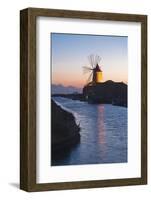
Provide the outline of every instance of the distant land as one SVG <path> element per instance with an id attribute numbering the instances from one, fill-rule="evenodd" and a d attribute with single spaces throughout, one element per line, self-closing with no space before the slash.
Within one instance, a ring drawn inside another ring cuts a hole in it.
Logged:
<path id="1" fill-rule="evenodd" d="M 70 93 L 64 93 L 63 90 L 59 92 L 53 93 L 52 94 L 53 97 L 58 97 L 58 96 L 71 99 L 74 100 L 87 101 L 88 103 L 95 104 L 110 104 L 118 106 L 122 106 L 127 107 L 127 84 L 126 84 L 123 82 L 115 82 L 111 80 L 108 80 L 108 81 L 94 84 L 90 83 L 84 86 L 84 87 L 81 92 L 81 93 L 76 90 L 74 92 Z M 71 88 L 73 88 L 72 86 Z"/>
<path id="2" fill-rule="evenodd" d="M 54 94 L 67 94 L 78 93 L 82 93 L 82 88 L 78 88 L 73 86 L 65 86 L 60 84 L 56 85 L 58 84 L 52 84 L 51 87 L 51 93 Z"/>

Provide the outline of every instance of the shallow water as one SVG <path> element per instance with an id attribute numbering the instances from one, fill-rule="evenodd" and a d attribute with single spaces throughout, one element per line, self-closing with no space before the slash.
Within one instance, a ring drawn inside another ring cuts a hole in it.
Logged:
<path id="1" fill-rule="evenodd" d="M 114 106 L 110 104 L 89 104 L 86 102 L 77 101 L 65 98 L 59 97 L 55 97 L 54 100 L 65 109 L 73 113 L 76 119 L 76 123 L 80 125 L 81 129 L 80 133 L 81 137 L 80 143 L 67 152 L 62 152 L 58 157 L 58 159 L 51 161 L 51 165 L 55 166 L 60 165 L 75 165 L 86 164 L 109 163 L 120 163 L 127 162 L 127 108 L 118 106 Z"/>

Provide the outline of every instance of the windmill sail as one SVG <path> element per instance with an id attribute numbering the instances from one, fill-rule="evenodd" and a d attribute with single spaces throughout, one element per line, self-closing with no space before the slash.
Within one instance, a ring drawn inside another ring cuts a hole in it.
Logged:
<path id="1" fill-rule="evenodd" d="M 89 72 L 93 70 L 92 68 L 85 66 L 83 66 L 83 70 L 84 74 Z"/>
<path id="2" fill-rule="evenodd" d="M 101 58 L 100 56 L 91 54 L 91 55 L 88 56 L 89 64 L 90 62 L 90 68 L 89 66 L 85 66 L 83 67 L 84 73 L 90 73 L 90 74 L 87 80 L 87 83 L 91 83 L 94 84 L 102 82 L 103 78 L 103 73 L 99 65 Z"/>
<path id="3" fill-rule="evenodd" d="M 93 73 L 92 71 L 87 80 L 87 84 L 91 82 L 93 74 Z"/>

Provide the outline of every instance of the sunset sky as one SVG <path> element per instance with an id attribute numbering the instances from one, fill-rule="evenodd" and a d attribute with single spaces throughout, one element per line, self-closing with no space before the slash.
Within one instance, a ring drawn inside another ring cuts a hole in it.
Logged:
<path id="1" fill-rule="evenodd" d="M 101 59 L 100 65 L 103 72 L 103 82 L 107 80 L 120 81 L 127 83 L 128 75 L 128 47 L 127 49 L 128 38 L 119 36 L 106 36 L 71 34 L 52 33 L 50 37 L 51 39 L 51 49 L 52 59 L 51 63 L 52 67 L 52 84 L 61 84 L 67 86 L 83 87 L 86 83 L 89 73 L 84 75 L 82 66 L 90 66 L 88 59 L 89 54 L 100 55 Z"/>

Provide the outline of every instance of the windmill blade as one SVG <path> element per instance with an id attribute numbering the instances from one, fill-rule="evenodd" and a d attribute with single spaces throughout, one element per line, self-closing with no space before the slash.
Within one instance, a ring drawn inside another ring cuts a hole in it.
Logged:
<path id="1" fill-rule="evenodd" d="M 92 70 L 94 70 L 92 68 L 85 66 L 83 66 L 83 70 L 84 74 L 85 74 L 91 71 Z"/>
<path id="2" fill-rule="evenodd" d="M 93 54 L 92 57 L 93 69 L 95 68 L 95 56 Z"/>
<path id="3" fill-rule="evenodd" d="M 93 69 L 94 67 L 94 55 L 92 54 L 88 56 L 88 59 L 90 64 Z"/>
<path id="4" fill-rule="evenodd" d="M 87 80 L 87 83 L 91 82 L 91 77 L 92 79 L 93 72 L 91 72 L 91 73 Z"/>
<path id="5" fill-rule="evenodd" d="M 95 68 L 98 62 L 98 55 L 96 55 L 95 58 Z"/>
<path id="6" fill-rule="evenodd" d="M 98 65 L 101 59 L 101 57 L 99 56 L 97 56 L 97 61 Z"/>
<path id="7" fill-rule="evenodd" d="M 91 54 L 91 58 L 92 68 L 94 68 L 94 56 L 95 55 Z"/>
<path id="8" fill-rule="evenodd" d="M 98 63 L 99 65 L 99 63 L 101 59 L 101 57 L 97 55 L 95 57 L 95 67 Z"/>
<path id="9" fill-rule="evenodd" d="M 92 64 L 91 55 L 89 55 L 88 58 L 89 64 L 90 62 L 91 67 L 93 67 Z"/>
<path id="10" fill-rule="evenodd" d="M 94 69 L 88 66 L 83 66 L 84 69 L 92 70 Z"/>
<path id="11" fill-rule="evenodd" d="M 94 56 L 94 69 L 96 66 L 96 56 Z"/>
<path id="12" fill-rule="evenodd" d="M 97 66 L 98 63 L 98 55 L 95 56 L 96 64 Z"/>

